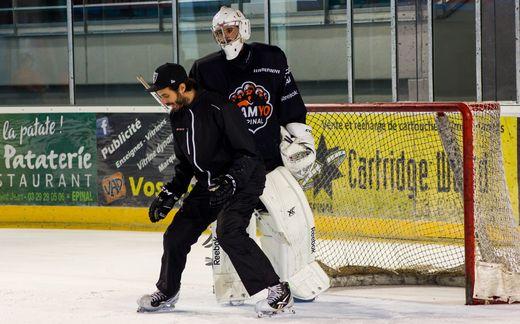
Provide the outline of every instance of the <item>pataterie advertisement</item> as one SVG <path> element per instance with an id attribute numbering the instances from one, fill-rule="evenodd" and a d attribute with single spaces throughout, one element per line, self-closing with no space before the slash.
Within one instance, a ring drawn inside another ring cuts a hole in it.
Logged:
<path id="1" fill-rule="evenodd" d="M 161 189 L 163 183 L 172 179 L 175 156 L 173 150 L 173 137 L 168 116 L 167 114 L 96 114 L 96 134 L 98 146 L 98 165 L 99 205 L 144 207 L 149 205 L 154 197 Z"/>
<path id="2" fill-rule="evenodd" d="M 95 114 L 10 114 L 0 116 L 0 124 L 2 128 L 2 137 L 0 143 L 1 156 L 0 161 L 0 203 L 15 205 L 30 205 L 34 204 L 51 205 L 97 205 L 97 159 L 95 135 Z"/>
<path id="3" fill-rule="evenodd" d="M 161 189 L 162 183 L 172 179 L 175 156 L 173 152 L 173 138 L 167 114 L 124 114 L 64 113 L 62 114 L 8 114 L 0 116 L 0 125 L 2 126 L 0 174 L 0 203 L 14 205 L 38 204 L 43 205 L 97 205 L 141 207 L 148 206 L 152 199 Z"/>

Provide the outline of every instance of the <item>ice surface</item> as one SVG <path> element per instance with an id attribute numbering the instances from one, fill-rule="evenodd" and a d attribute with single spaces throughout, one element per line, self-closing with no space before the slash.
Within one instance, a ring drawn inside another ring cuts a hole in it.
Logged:
<path id="1" fill-rule="evenodd" d="M 164 314 L 136 314 L 136 299 L 143 294 L 153 292 L 158 275 L 162 250 L 162 233 L 106 231 L 13 229 L 0 229 L 0 323 L 108 323 L 112 324 L 143 323 L 179 323 L 200 324 L 265 322 L 286 323 L 436 323 L 520 323 L 520 305 L 463 306 L 464 292 L 462 288 L 431 287 L 384 287 L 338 288 L 329 290 L 313 303 L 295 304 L 296 314 L 282 317 L 257 319 L 254 310 L 254 302 L 264 297 L 266 292 L 259 293 L 244 305 L 239 307 L 217 305 L 212 293 L 211 274 L 210 268 L 204 265 L 204 257 L 211 255 L 209 249 L 201 247 L 204 237 L 192 248 L 184 274 L 180 298 L 176 312 Z"/>

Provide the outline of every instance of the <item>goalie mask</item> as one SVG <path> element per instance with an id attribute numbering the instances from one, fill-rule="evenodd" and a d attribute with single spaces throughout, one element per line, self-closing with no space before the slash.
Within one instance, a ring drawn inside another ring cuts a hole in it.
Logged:
<path id="1" fill-rule="evenodd" d="M 223 6 L 212 19 L 212 33 L 216 42 L 221 46 L 226 55 L 226 60 L 231 60 L 237 57 L 241 50 L 245 41 L 249 39 L 251 34 L 250 21 L 244 16 L 240 10 Z"/>

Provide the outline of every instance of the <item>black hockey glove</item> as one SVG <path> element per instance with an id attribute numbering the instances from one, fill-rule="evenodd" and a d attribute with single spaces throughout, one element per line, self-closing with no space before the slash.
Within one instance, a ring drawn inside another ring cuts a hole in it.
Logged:
<path id="1" fill-rule="evenodd" d="M 159 194 L 153 201 L 149 209 L 149 217 L 151 222 L 154 223 L 159 221 L 165 218 L 173 207 L 180 197 L 174 194 L 165 187 L 162 187 L 162 191 Z"/>
<path id="2" fill-rule="evenodd" d="M 210 196 L 210 206 L 214 208 L 221 207 L 224 203 L 228 201 L 235 192 L 236 188 L 236 183 L 234 179 L 231 175 L 227 174 L 226 175 L 222 175 L 212 180 L 213 184 L 209 186 Z"/>

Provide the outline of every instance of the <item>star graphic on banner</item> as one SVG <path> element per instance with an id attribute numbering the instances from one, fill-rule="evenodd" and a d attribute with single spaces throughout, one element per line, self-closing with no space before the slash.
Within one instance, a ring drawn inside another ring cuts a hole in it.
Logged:
<path id="1" fill-rule="evenodd" d="M 312 171 L 311 170 L 312 177 L 305 187 L 309 188 L 314 187 L 313 193 L 315 197 L 322 189 L 326 192 L 328 196 L 332 198 L 333 194 L 332 185 L 332 181 L 343 177 L 343 174 L 340 172 L 339 167 L 345 159 L 346 155 L 345 150 L 341 149 L 337 146 L 330 149 L 327 148 L 325 137 L 322 135 L 320 138 L 316 153 L 316 161 Z"/>

